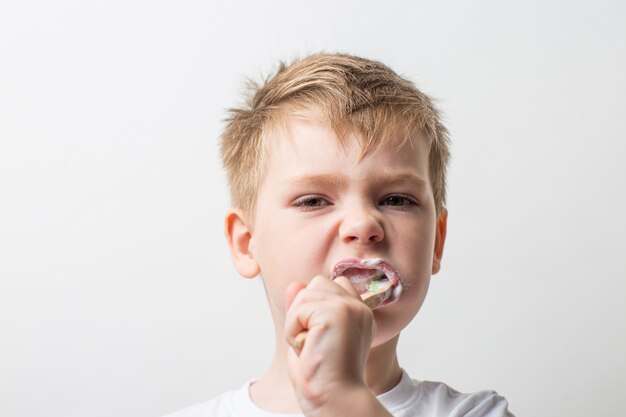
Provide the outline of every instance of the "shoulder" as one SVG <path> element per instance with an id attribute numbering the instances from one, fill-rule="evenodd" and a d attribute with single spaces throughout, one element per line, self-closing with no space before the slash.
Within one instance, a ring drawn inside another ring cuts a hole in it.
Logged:
<path id="1" fill-rule="evenodd" d="M 218 396 L 210 400 L 187 407 L 162 417 L 229 417 L 234 415 L 232 411 L 232 405 L 233 397 L 236 395 L 237 391 L 229 391 Z"/>
<path id="2" fill-rule="evenodd" d="M 508 401 L 493 390 L 486 390 L 469 393 L 462 393 L 442 382 L 428 381 L 420 381 L 411 379 L 405 374 L 402 379 L 401 395 L 395 398 L 394 404 L 387 408 L 397 417 L 408 417 L 426 415 L 431 415 L 453 417 L 514 417 L 508 410 Z"/>
<path id="3" fill-rule="evenodd" d="M 442 382 L 426 381 L 421 382 L 415 381 L 416 384 L 421 385 L 421 389 L 425 400 L 438 408 L 446 409 L 447 415 L 453 416 L 492 417 L 512 417 L 512 415 L 508 410 L 508 401 L 496 392 L 492 390 L 485 390 L 468 393 L 462 393 Z"/>

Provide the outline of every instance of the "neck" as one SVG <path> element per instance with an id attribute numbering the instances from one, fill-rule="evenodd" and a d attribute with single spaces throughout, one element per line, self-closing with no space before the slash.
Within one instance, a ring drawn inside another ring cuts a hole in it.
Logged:
<path id="1" fill-rule="evenodd" d="M 253 403 L 260 408 L 264 410 L 276 413 L 299 413 L 300 409 L 290 379 L 287 364 L 287 354 L 289 347 L 282 336 L 282 332 L 276 332 L 275 350 L 273 359 L 267 371 L 263 377 L 251 385 L 250 390 L 250 395 Z"/>
<path id="2" fill-rule="evenodd" d="M 379 395 L 389 391 L 399 383 L 401 378 L 402 373 L 399 364 L 396 351 L 399 335 L 380 345 L 370 349 L 365 368 L 365 381 L 369 388 L 375 395 Z"/>

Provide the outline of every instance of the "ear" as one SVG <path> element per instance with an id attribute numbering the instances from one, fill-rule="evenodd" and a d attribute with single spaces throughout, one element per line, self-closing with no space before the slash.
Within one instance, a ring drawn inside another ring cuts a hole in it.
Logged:
<path id="1" fill-rule="evenodd" d="M 443 251 L 445 243 L 447 228 L 447 222 L 448 212 L 444 207 L 439 215 L 437 219 L 435 240 L 434 249 L 432 268 L 432 273 L 433 275 L 439 272 L 441 264 L 441 260 L 443 255 Z"/>
<path id="2" fill-rule="evenodd" d="M 226 214 L 224 226 L 225 234 L 229 247 L 233 264 L 242 277 L 253 278 L 259 274 L 260 269 L 253 252 L 253 246 L 252 231 L 243 213 L 239 210 L 231 210 Z"/>

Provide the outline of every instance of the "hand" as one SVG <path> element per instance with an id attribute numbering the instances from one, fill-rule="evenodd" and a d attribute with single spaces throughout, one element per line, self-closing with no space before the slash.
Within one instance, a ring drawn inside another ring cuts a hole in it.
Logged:
<path id="1" fill-rule="evenodd" d="M 304 330 L 308 331 L 305 345 L 298 356 L 292 349 L 288 357 L 290 377 L 301 407 L 305 415 L 323 415 L 322 410 L 331 408 L 335 415 L 344 400 L 355 394 L 372 396 L 364 380 L 364 368 L 375 331 L 375 324 L 372 310 L 365 305 L 349 280 L 343 276 L 333 280 L 317 275 L 307 286 L 300 283 L 291 284 L 287 290 L 287 311 L 285 323 L 285 333 L 288 343 L 292 346 L 297 335 Z M 348 402 L 346 410 L 351 406 Z"/>

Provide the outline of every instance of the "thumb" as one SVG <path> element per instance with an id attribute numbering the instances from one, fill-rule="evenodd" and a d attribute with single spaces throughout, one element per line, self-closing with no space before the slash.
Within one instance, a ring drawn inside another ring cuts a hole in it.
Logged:
<path id="1" fill-rule="evenodd" d="M 344 276 L 341 276 L 336 278 L 332 281 L 341 287 L 345 290 L 351 295 L 355 297 L 360 299 L 359 293 L 356 290 L 354 286 L 348 278 Z"/>
<path id="2" fill-rule="evenodd" d="M 286 310 L 290 307 L 298 292 L 307 287 L 306 286 L 306 285 L 300 282 L 293 282 L 287 287 L 285 300 Z"/>

